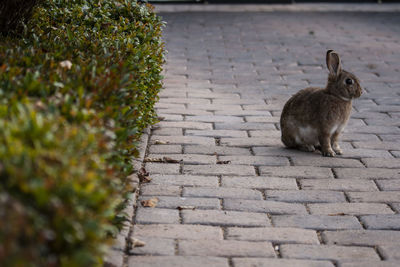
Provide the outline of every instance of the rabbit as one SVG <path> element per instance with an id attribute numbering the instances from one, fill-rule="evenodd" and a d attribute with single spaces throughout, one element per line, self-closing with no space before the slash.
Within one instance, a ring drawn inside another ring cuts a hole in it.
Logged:
<path id="1" fill-rule="evenodd" d="M 352 105 L 352 100 L 361 96 L 362 90 L 358 78 L 353 74 L 342 69 L 340 58 L 338 53 L 332 50 L 328 50 L 326 54 L 326 62 L 329 73 L 327 84 L 325 88 L 318 88 L 312 87 L 301 90 L 291 97 L 284 106 L 280 119 L 281 135 L 281 139 L 284 145 L 289 148 L 295 148 L 304 151 L 314 152 L 317 149 L 321 150 L 323 156 L 333 157 L 336 155 L 341 155 L 342 151 L 338 143 L 338 139 L 340 134 L 346 125 L 350 116 Z"/>

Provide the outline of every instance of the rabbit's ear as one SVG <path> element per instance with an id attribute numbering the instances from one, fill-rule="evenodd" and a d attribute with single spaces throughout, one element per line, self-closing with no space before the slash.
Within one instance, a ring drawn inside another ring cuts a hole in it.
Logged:
<path id="1" fill-rule="evenodd" d="M 326 63 L 329 70 L 331 74 L 336 76 L 340 74 L 342 70 L 341 65 L 340 58 L 338 54 L 333 50 L 328 50 L 326 56 Z"/>

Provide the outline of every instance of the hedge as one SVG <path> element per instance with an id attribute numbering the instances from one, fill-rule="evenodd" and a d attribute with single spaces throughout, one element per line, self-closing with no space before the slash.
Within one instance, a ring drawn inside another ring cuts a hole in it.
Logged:
<path id="1" fill-rule="evenodd" d="M 156 115 L 153 107 L 161 87 L 163 56 L 164 49 L 161 34 L 163 23 L 150 6 L 130 0 L 45 0 L 33 2 L 40 4 L 26 14 L 28 19 L 21 19 L 16 26 L 4 32 L 0 40 L 0 261 L 6 266 L 68 266 L 101 265 L 105 249 L 124 219 L 123 215 L 119 212 L 124 200 L 132 190 L 126 177 L 133 172 L 131 160 L 137 153 L 135 145 L 143 129 L 156 121 Z"/>

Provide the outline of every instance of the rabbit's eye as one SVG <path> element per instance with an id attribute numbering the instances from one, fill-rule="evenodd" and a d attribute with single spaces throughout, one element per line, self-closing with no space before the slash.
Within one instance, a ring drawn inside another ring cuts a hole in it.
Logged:
<path id="1" fill-rule="evenodd" d="M 347 78 L 345 81 L 346 84 L 348 85 L 352 85 L 354 82 L 351 78 Z"/>

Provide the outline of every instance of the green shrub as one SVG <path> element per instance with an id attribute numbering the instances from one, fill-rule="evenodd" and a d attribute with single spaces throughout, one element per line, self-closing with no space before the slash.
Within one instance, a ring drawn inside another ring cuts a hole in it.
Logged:
<path id="1" fill-rule="evenodd" d="M 110 238 L 105 234 L 115 209 L 118 192 L 113 184 L 118 181 L 107 175 L 108 167 L 106 163 L 110 147 L 103 134 L 97 129 L 84 124 L 76 125 L 67 124 L 62 118 L 49 114 L 45 115 L 37 112 L 30 106 L 19 104 L 15 107 L 0 106 L 0 153 L 1 169 L 0 214 L 0 237 L 2 241 L 0 247 L 0 261 L 6 266 L 18 263 L 24 264 L 28 260 L 44 267 L 52 264 L 69 266 L 73 263 L 90 264 L 102 261 L 95 258 L 102 253 L 102 245 Z"/>
<path id="2" fill-rule="evenodd" d="M 116 208 L 121 206 L 123 199 L 130 191 L 126 178 L 132 171 L 131 160 L 137 153 L 135 144 L 144 128 L 157 121 L 154 107 L 161 84 L 161 69 L 163 61 L 163 44 L 161 38 L 162 23 L 149 5 L 142 5 L 130 0 L 45 0 L 35 11 L 19 36 L 8 35 L 0 39 L 0 160 L 0 261 L 10 265 L 55 266 L 76 266 L 100 264 L 105 245 L 109 239 L 108 233 L 113 232 L 123 218 Z"/>

